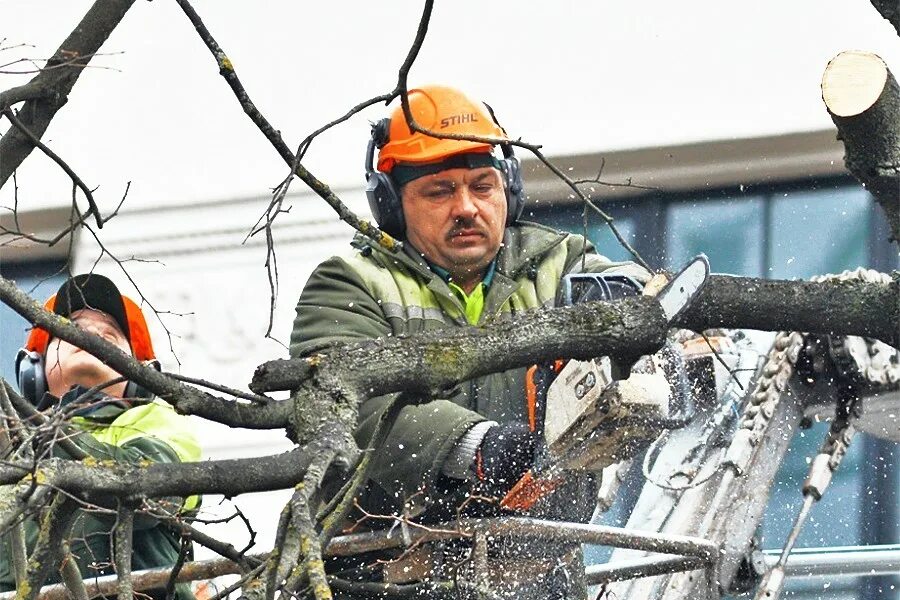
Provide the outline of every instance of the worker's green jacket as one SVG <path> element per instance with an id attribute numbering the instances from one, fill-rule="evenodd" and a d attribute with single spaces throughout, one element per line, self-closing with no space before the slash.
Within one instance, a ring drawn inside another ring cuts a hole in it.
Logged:
<path id="1" fill-rule="evenodd" d="M 72 423 L 81 433 L 70 438 L 89 455 L 97 459 L 134 463 L 149 461 L 164 463 L 200 461 L 200 449 L 187 418 L 177 414 L 171 406 L 160 400 L 129 408 L 120 403 L 110 403 L 90 412 L 88 416 L 72 418 Z M 71 550 L 84 579 L 113 574 L 112 557 L 112 533 L 115 523 L 115 506 L 104 510 L 80 510 L 69 537 Z M 134 522 L 132 571 L 175 565 L 180 550 L 179 536 L 155 519 L 137 514 Z M 0 540 L 0 592 L 16 589 L 8 538 L 4 535 Z M 30 553 L 37 538 L 39 525 L 30 519 L 25 522 L 26 544 Z M 193 599 L 189 586 L 180 583 L 176 588 L 176 600 Z M 199 502 L 199 497 L 190 497 L 184 503 L 183 509 L 195 508 Z M 46 584 L 59 581 L 59 574 L 53 570 Z M 164 597 L 164 592 L 153 593 L 151 597 Z M 62 451 L 53 451 L 61 457 L 68 458 Z M 182 499 L 173 499 L 167 501 L 181 503 Z"/>
<path id="2" fill-rule="evenodd" d="M 313 355 L 334 343 L 468 326 L 462 303 L 441 277 L 431 270 L 421 256 L 407 244 L 404 251 L 393 255 L 359 236 L 353 243 L 358 251 L 344 257 L 334 257 L 320 264 L 310 277 L 299 300 L 290 345 L 291 357 Z M 369 482 L 359 501 L 364 508 L 384 514 L 399 511 L 405 500 L 424 490 L 414 498 L 412 509 L 415 515 L 437 500 L 448 503 L 440 473 L 444 461 L 460 437 L 474 424 L 483 420 L 527 422 L 524 368 L 473 379 L 458 386 L 443 399 L 404 408 L 382 448 L 375 449 Z M 646 281 L 647 272 L 631 263 L 614 263 L 596 254 L 581 236 L 556 231 L 539 225 L 525 223 L 507 228 L 478 325 L 555 304 L 561 276 L 570 272 L 615 270 Z M 361 448 L 366 448 L 381 413 L 387 408 L 392 396 L 374 397 L 361 406 L 356 439 Z"/>

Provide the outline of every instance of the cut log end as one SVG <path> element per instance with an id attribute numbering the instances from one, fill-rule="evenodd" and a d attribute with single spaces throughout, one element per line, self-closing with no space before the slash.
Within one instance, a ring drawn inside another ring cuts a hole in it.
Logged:
<path id="1" fill-rule="evenodd" d="M 871 107 L 880 97 L 888 79 L 888 70 L 883 60 L 875 54 L 861 51 L 846 51 L 839 54 L 828 63 L 824 73 L 821 86 L 823 99 L 829 111 L 835 116 L 844 117 L 859 115 Z"/>

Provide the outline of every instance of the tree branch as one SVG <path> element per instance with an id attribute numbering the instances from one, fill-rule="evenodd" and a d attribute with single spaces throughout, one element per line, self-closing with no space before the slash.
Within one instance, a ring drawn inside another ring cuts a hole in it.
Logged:
<path id="1" fill-rule="evenodd" d="M 872 4 L 882 17 L 883 17 L 891 23 L 900 36 L 900 4 L 895 0 L 871 0 Z"/>
<path id="2" fill-rule="evenodd" d="M 131 567 L 132 541 L 134 521 L 134 512 L 132 507 L 120 502 L 117 512 L 117 519 L 114 528 L 114 561 L 118 582 L 118 600 L 132 600 L 134 593 L 131 578 Z"/>
<path id="3" fill-rule="evenodd" d="M 369 397 L 404 390 L 432 396 L 458 382 L 485 374 L 559 358 L 583 359 L 603 355 L 633 357 L 654 352 L 661 344 L 668 326 L 653 299 L 636 298 L 613 303 L 598 302 L 567 307 L 542 309 L 483 328 L 468 328 L 445 333 L 359 342 L 332 347 L 326 355 L 297 359 L 269 361 L 259 366 L 249 387 L 257 392 L 296 389 L 305 381 L 326 371 L 337 376 L 346 387 L 360 386 Z M 888 285 L 853 281 L 831 281 L 827 282 L 785 281 L 714 275 L 687 312 L 672 325 L 699 331 L 714 327 L 749 328 L 773 331 L 794 330 L 875 337 L 896 347 L 900 336 L 897 326 L 900 279 Z"/>
<path id="4" fill-rule="evenodd" d="M 219 67 L 219 72 L 231 88 L 240 104 L 246 113 L 269 141 L 284 161 L 291 166 L 295 166 L 295 157 L 281 136 L 280 132 L 273 127 L 258 110 L 241 83 L 231 61 L 215 40 L 196 12 L 187 0 L 176 0 L 194 26 L 204 43 L 215 58 Z M 391 236 L 379 229 L 375 223 L 357 217 L 326 184 L 317 178 L 301 164 L 297 163 L 294 173 L 308 186 L 337 212 L 339 218 L 358 231 L 371 238 L 384 248 L 393 251 L 400 247 L 400 243 Z"/>
<path id="5" fill-rule="evenodd" d="M 3 113 L 20 133 L 22 133 L 30 142 L 58 165 L 70 178 L 75 186 L 81 189 L 88 203 L 89 208 L 81 218 L 83 219 L 92 214 L 99 229 L 103 227 L 104 221 L 94 199 L 92 192 L 82 180 L 66 162 L 48 147 L 40 141 L 14 113 L 9 107 Z"/>
<path id="6" fill-rule="evenodd" d="M 135 360 L 107 341 L 77 327 L 70 321 L 47 311 L 8 280 L 0 276 L 0 300 L 30 322 L 50 332 L 52 336 L 70 342 L 104 361 L 129 380 L 139 383 L 174 406 L 180 413 L 196 415 L 231 426 L 259 429 L 277 429 L 286 426 L 289 403 L 274 401 L 267 405 L 245 403 L 225 400 L 178 382 L 164 374 Z"/>
<path id="7" fill-rule="evenodd" d="M 62 494 L 58 494 L 43 518 L 38 538 L 33 552 L 29 559 L 27 573 L 27 580 L 24 585 L 19 586 L 17 597 L 21 600 L 35 600 L 43 584 L 51 572 L 59 563 L 62 544 L 69 532 L 77 515 L 77 507 L 76 502 Z"/>
<path id="8" fill-rule="evenodd" d="M 60 570 L 61 579 L 73 600 L 90 600 L 88 596 L 82 575 L 74 557 L 71 552 L 69 542 L 64 542 L 61 547 L 62 563 Z"/>
<path id="9" fill-rule="evenodd" d="M 8 91 L 3 99 L 3 108 L 22 100 L 29 90 L 34 90 L 34 95 L 27 99 L 19 111 L 19 116 L 27 129 L 40 139 L 57 112 L 68 101 L 68 96 L 84 69 L 130 8 L 135 0 L 97 0 L 47 63 L 42 71 L 25 86 Z M 0 189 L 33 149 L 34 145 L 28 137 L 18 130 L 9 130 L 0 140 Z"/>
<path id="10" fill-rule="evenodd" d="M 900 116 L 900 86 L 883 61 L 875 54 L 856 51 L 847 51 L 839 54 L 829 62 L 824 73 L 821 86 L 823 100 L 838 130 L 838 138 L 844 142 L 846 167 L 875 198 L 884 210 L 892 232 L 893 240 L 900 244 Z"/>
<path id="11" fill-rule="evenodd" d="M 313 457 L 313 451 L 303 448 L 296 448 L 288 452 L 271 456 L 188 463 L 155 463 L 143 465 L 79 462 L 55 457 L 40 462 L 39 473 L 42 484 L 64 491 L 82 500 L 109 503 L 110 498 L 118 498 L 128 502 L 137 502 L 146 497 L 186 497 L 198 494 L 221 494 L 227 497 L 247 493 L 291 488 L 302 480 Z M 0 485 L 16 483 L 31 472 L 33 464 L 26 461 L 8 461 L 0 465 Z M 235 477 L 234 473 L 241 473 L 241 477 Z"/>

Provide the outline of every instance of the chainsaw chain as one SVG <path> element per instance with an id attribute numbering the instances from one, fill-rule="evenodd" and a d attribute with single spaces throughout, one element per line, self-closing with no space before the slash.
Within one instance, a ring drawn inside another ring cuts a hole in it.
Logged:
<path id="1" fill-rule="evenodd" d="M 840 376 L 849 381 L 876 386 L 893 386 L 900 382 L 900 351 L 876 339 L 853 336 L 831 336 L 826 336 L 829 354 Z M 838 275 L 828 275 L 813 278 L 813 281 L 844 280 L 858 280 L 871 283 L 891 284 L 892 280 L 890 275 L 869 269 L 860 268 L 853 271 L 845 271 Z"/>
<path id="2" fill-rule="evenodd" d="M 751 443 L 755 446 L 760 441 L 784 391 L 789 380 L 796 370 L 797 362 L 807 337 L 798 332 L 779 332 L 762 368 L 755 388 L 742 414 L 740 427 L 751 431 Z M 854 382 L 860 381 L 877 386 L 893 385 L 900 381 L 900 353 L 894 348 L 877 340 L 855 336 L 843 336 L 831 335 L 826 337 L 828 352 L 841 377 Z M 859 280 L 872 283 L 891 283 L 890 275 L 867 269 L 860 268 L 835 275 L 815 276 L 811 280 L 817 282 Z"/>

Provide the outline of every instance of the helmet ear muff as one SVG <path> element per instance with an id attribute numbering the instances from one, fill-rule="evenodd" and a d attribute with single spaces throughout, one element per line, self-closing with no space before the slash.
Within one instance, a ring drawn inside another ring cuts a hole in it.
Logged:
<path id="1" fill-rule="evenodd" d="M 380 148 L 387 143 L 390 119 L 384 118 L 372 126 L 372 134 L 367 147 L 365 166 L 366 180 L 366 193 L 371 213 L 381 229 L 392 236 L 400 238 L 405 235 L 405 223 L 400 195 L 390 175 L 376 170 L 374 163 L 375 148 Z"/>
<path id="2" fill-rule="evenodd" d="M 42 398 L 47 390 L 47 386 L 44 363 L 44 357 L 38 352 L 23 348 L 18 351 L 15 363 L 15 370 L 19 389 L 23 397 L 34 405 Z"/>
<path id="3" fill-rule="evenodd" d="M 405 224 L 400 193 L 389 174 L 376 170 L 374 162 L 375 150 L 384 146 L 389 140 L 390 118 L 384 118 L 373 125 L 370 139 L 367 148 L 365 165 L 366 181 L 366 193 L 371 213 L 382 230 L 395 237 L 402 238 L 405 234 Z M 503 158 L 500 163 L 504 179 L 507 204 L 507 212 L 506 227 L 518 222 L 524 209 L 525 201 L 524 184 L 519 159 L 515 156 L 512 144 L 501 144 Z M 495 124 L 503 130 L 489 105 L 485 104 Z"/>
<path id="4" fill-rule="evenodd" d="M 128 381 L 125 388 L 123 395 L 124 398 L 140 398 L 147 399 L 151 398 L 155 395 L 149 390 L 137 383 L 132 381 Z M 153 368 L 158 371 L 161 371 L 161 365 L 159 361 L 153 358 L 152 360 L 144 361 L 143 364 Z"/>
<path id="5" fill-rule="evenodd" d="M 519 160 L 515 155 L 512 146 L 508 144 L 503 144 L 502 149 L 504 158 L 500 161 L 503 174 L 505 181 L 505 185 L 507 204 L 507 212 L 506 227 L 515 224 L 520 218 L 525 206 L 525 200 L 524 183 L 522 178 L 521 167 Z"/>

